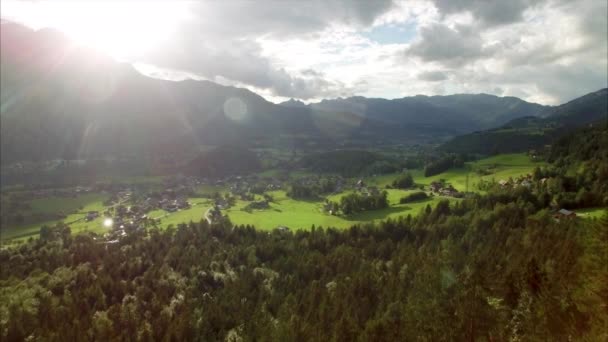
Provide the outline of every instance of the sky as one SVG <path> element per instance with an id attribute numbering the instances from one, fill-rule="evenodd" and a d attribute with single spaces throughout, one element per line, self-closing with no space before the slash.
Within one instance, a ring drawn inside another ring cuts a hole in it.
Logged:
<path id="1" fill-rule="evenodd" d="M 325 98 L 356 96 L 395 98 L 417 95 L 444 95 L 458 93 L 486 93 L 501 96 L 515 96 L 531 102 L 555 105 L 608 86 L 608 0 L 431 0 L 394 1 L 388 0 L 230 1 L 103 1 L 20 1 L 3 0 L 0 9 L 2 18 L 20 22 L 36 29 L 51 27 L 61 30 L 78 42 L 92 46 L 120 60 L 132 63 L 145 75 L 175 80 L 186 78 L 207 79 L 226 85 L 245 87 L 274 102 L 294 98 L 313 103 Z"/>

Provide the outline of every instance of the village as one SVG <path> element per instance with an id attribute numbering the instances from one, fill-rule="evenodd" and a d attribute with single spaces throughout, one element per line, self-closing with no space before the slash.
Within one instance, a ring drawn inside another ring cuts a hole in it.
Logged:
<path id="1" fill-rule="evenodd" d="M 172 177 L 99 182 L 63 188 L 47 188 L 39 187 L 13 192 L 3 198 L 3 206 L 10 210 L 3 213 L 3 223 L 15 224 L 21 222 L 63 222 L 79 229 L 92 229 L 110 234 L 113 241 L 134 231 L 151 227 L 162 227 L 190 220 L 205 220 L 209 223 L 219 221 L 228 216 L 238 222 L 263 220 L 265 228 L 287 227 L 293 220 L 280 218 L 283 207 L 296 205 L 303 208 L 304 202 L 314 203 L 317 221 L 330 220 L 322 216 L 338 217 L 333 224 L 348 224 L 349 219 L 338 207 L 341 197 L 354 193 L 370 199 L 379 196 L 385 191 L 389 191 L 390 206 L 400 206 L 401 191 L 421 191 L 427 194 L 431 204 L 445 198 L 461 199 L 470 194 L 454 187 L 452 178 L 434 180 L 424 184 L 414 184 L 409 188 L 400 189 L 389 182 L 378 182 L 376 177 L 352 178 L 329 174 L 310 174 L 304 171 L 288 172 L 281 170 L 272 170 L 266 173 L 243 175 L 230 175 L 223 177 L 197 177 L 180 175 Z M 526 188 L 535 189 L 549 182 L 548 178 L 536 179 L 528 173 L 496 181 L 490 180 L 478 180 L 477 185 L 479 191 L 485 191 L 491 187 L 506 189 Z M 91 198 L 102 198 L 102 202 L 90 208 L 82 205 L 74 209 L 38 212 L 29 207 L 32 202 L 47 198 L 76 203 L 86 197 Z M 576 213 L 561 207 L 552 207 L 552 215 L 557 220 L 576 217 Z M 15 221 L 20 216 L 24 217 L 24 221 Z M 417 208 L 419 204 L 403 206 Z M 371 215 L 384 215 L 379 212 Z M 303 213 L 297 210 L 296 215 Z"/>

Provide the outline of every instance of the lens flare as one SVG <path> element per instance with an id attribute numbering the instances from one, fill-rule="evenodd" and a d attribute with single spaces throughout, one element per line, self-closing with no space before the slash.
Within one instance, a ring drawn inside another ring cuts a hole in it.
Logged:
<path id="1" fill-rule="evenodd" d="M 235 122 L 242 122 L 246 120 L 248 111 L 247 106 L 241 99 L 232 97 L 225 101 L 223 108 L 225 116 Z"/>

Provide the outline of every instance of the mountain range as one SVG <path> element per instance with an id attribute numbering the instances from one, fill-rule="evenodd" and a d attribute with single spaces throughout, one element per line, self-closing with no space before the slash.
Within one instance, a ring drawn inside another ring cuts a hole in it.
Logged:
<path id="1" fill-rule="evenodd" d="M 489 154 L 522 152 L 549 144 L 579 127 L 596 124 L 600 121 L 608 119 L 608 87 L 588 94 L 556 107 L 552 108 L 545 113 L 546 117 L 533 117 L 535 116 L 517 118 L 497 128 L 457 136 L 447 142 L 439 148 L 445 151 L 456 153 L 475 153 L 487 155 Z"/>
<path id="2" fill-rule="evenodd" d="M 27 160 L 152 157 L 165 156 L 191 156 L 207 145 L 234 145 L 290 148 L 323 144 L 334 146 L 363 145 L 382 143 L 424 142 L 441 142 L 451 137 L 496 127 L 518 118 L 545 120 L 563 109 L 526 102 L 514 97 L 500 97 L 484 94 L 464 94 L 444 96 L 416 96 L 390 100 L 377 98 L 354 97 L 325 100 L 307 105 L 294 99 L 277 105 L 246 89 L 224 86 L 209 81 L 189 80 L 175 82 L 147 77 L 139 73 L 129 64 L 117 62 L 95 51 L 75 44 L 57 31 L 46 29 L 35 31 L 15 23 L 3 23 L 1 33 L 1 99 L 0 113 L 1 161 L 5 163 Z"/>

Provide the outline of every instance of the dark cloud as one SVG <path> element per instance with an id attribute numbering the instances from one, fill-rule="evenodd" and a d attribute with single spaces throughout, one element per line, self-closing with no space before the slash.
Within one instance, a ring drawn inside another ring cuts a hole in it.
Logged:
<path id="1" fill-rule="evenodd" d="M 421 29 L 421 39 L 413 44 L 407 51 L 408 54 L 415 55 L 428 62 L 438 62 L 448 66 L 457 67 L 484 56 L 488 55 L 490 51 L 484 49 L 483 45 L 483 41 L 478 32 L 470 26 L 459 25 L 454 29 L 442 24 L 434 24 Z"/>
<path id="2" fill-rule="evenodd" d="M 525 99 L 531 97 L 548 96 L 555 100 L 552 104 L 561 104 L 585 94 L 608 86 L 608 80 L 606 76 L 608 72 L 605 61 L 592 61 L 582 58 L 569 65 L 551 64 L 527 64 L 511 67 L 505 72 L 496 72 L 492 70 L 468 68 L 453 71 L 451 77 L 454 82 L 467 83 L 475 86 L 478 91 L 484 91 L 495 88 L 499 85 L 503 95 L 517 96 Z M 494 90 L 495 95 L 500 93 Z"/>
<path id="3" fill-rule="evenodd" d="M 548 65 L 543 67 L 533 66 L 519 69 L 515 72 L 515 76 L 522 80 L 526 80 L 529 82 L 536 83 L 537 87 L 540 91 L 557 99 L 561 103 L 568 101 L 585 94 L 608 86 L 608 81 L 606 77 L 607 69 L 602 70 L 596 65 L 588 65 L 585 61 L 581 61 L 568 66 L 560 65 Z"/>
<path id="4" fill-rule="evenodd" d="M 434 82 L 445 80 L 449 77 L 447 75 L 445 72 L 441 71 L 426 71 L 428 72 L 423 72 L 417 75 L 417 78 L 420 80 Z"/>
<path id="5" fill-rule="evenodd" d="M 392 0 L 381 0 L 367 1 L 359 0 L 351 1 L 347 0 L 271 1 L 266 2 L 243 0 L 230 0 L 228 1 L 207 1 L 196 4 L 193 8 L 193 13 L 200 18 L 199 26 L 203 31 L 220 33 L 224 36 L 254 36 L 265 35 L 277 37 L 306 34 L 319 32 L 331 25 L 340 24 L 348 25 L 352 27 L 365 27 L 371 25 L 375 18 L 391 9 L 393 5 Z"/>
<path id="6" fill-rule="evenodd" d="M 603 41 L 605 46 L 608 39 L 608 1 L 604 0 L 593 0 L 585 2 L 585 6 L 579 6 L 571 9 L 581 11 L 580 22 L 580 26 L 582 33 L 586 35 L 589 40 L 593 43 L 599 41 Z"/>
<path id="7" fill-rule="evenodd" d="M 447 15 L 457 13 L 466 12 L 470 12 L 476 20 L 486 26 L 492 26 L 503 25 L 521 21 L 523 18 L 523 13 L 529 8 L 542 2 L 538 0 L 432 0 L 441 14 Z"/>

